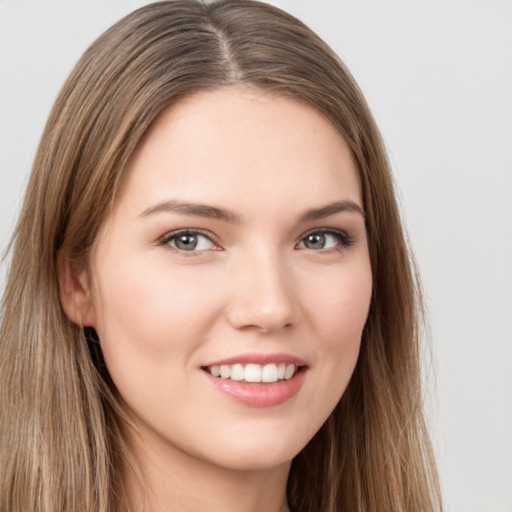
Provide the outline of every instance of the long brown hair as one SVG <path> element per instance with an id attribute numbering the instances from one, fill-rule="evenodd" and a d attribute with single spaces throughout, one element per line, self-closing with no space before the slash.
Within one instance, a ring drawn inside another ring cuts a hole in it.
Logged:
<path id="1" fill-rule="evenodd" d="M 61 309 L 56 261 L 58 252 L 64 246 L 71 258 L 86 265 L 99 228 L 110 210 L 129 158 L 154 120 L 172 104 L 197 91 L 231 85 L 244 85 L 301 99 L 314 107 L 335 125 L 352 150 L 361 178 L 374 286 L 371 304 L 357 367 L 346 392 L 325 425 L 293 461 L 287 488 L 289 506 L 295 512 L 383 512 L 438 511 L 442 508 L 434 460 L 424 420 L 419 368 L 418 321 L 421 301 L 396 204 L 388 162 L 380 135 L 362 93 L 341 61 L 323 41 L 293 16 L 268 5 L 248 0 L 227 0 L 206 4 L 191 0 L 175 0 L 148 5 L 127 16 L 99 37 L 83 55 L 60 92 L 48 120 L 36 156 L 22 211 L 12 242 L 12 261 L 2 306 L 0 357 L 0 429 L 1 441 L 0 510 L 7 512 L 111 511 L 123 509 L 121 469 L 125 461 L 121 428 L 122 418 L 116 394 L 95 343 L 84 329 L 70 322 Z"/>

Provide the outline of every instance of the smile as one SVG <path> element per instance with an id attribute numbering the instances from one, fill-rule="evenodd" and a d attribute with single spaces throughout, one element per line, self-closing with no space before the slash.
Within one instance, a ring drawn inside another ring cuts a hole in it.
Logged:
<path id="1" fill-rule="evenodd" d="M 305 379 L 309 366 L 303 359 L 289 354 L 257 354 L 253 353 L 235 356 L 230 358 L 208 363 L 201 367 L 202 372 L 211 386 L 222 394 L 246 406 L 259 408 L 276 406 L 285 403 L 298 393 Z"/>
<path id="2" fill-rule="evenodd" d="M 248 383 L 274 383 L 279 381 L 291 379 L 298 371 L 298 366 L 292 363 L 273 363 L 262 365 L 255 363 L 250 363 L 245 365 L 238 363 L 234 364 L 226 364 L 210 366 L 203 368 L 213 376 L 222 379 L 230 379 L 234 381 L 244 381 Z"/>

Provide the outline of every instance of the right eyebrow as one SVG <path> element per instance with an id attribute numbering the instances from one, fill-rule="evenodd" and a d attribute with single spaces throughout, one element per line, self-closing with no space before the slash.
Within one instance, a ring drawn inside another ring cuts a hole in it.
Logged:
<path id="1" fill-rule="evenodd" d="M 171 213 L 176 213 L 184 215 L 223 220 L 229 222 L 234 223 L 239 221 L 239 216 L 231 210 L 220 207 L 200 203 L 184 202 L 176 200 L 167 200 L 148 208 L 141 213 L 138 217 L 144 217 L 158 213 L 166 212 Z"/>

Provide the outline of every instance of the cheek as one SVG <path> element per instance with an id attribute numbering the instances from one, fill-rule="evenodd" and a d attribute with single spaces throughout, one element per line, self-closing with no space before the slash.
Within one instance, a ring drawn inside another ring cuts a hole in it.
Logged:
<path id="1" fill-rule="evenodd" d="M 341 398 L 351 378 L 358 359 L 361 342 L 361 338 L 368 314 L 372 291 L 372 281 L 370 265 L 361 259 L 361 263 L 346 269 L 340 270 L 338 274 L 325 281 L 325 286 L 319 289 L 311 297 L 314 313 L 312 313 L 314 329 L 318 335 L 315 358 L 318 363 L 322 362 L 322 369 L 319 387 L 325 390 L 323 409 L 323 414 L 326 419 Z"/>
<path id="2" fill-rule="evenodd" d="M 323 342 L 324 349 L 331 351 L 335 354 L 353 346 L 358 350 L 361 336 L 368 314 L 372 291 L 372 281 L 370 265 L 364 263 L 342 270 L 325 279 L 324 286 L 318 287 L 309 297 L 310 308 L 315 327 L 321 335 L 319 337 Z"/>
<path id="3" fill-rule="evenodd" d="M 165 403 L 180 403 L 183 408 L 186 404 L 180 401 L 189 394 L 194 361 L 193 355 L 206 339 L 213 323 L 218 317 L 221 306 L 210 278 L 198 269 L 180 268 L 170 269 L 168 265 L 155 264 L 142 266 L 133 261 L 130 265 L 123 263 L 102 266 L 102 274 L 97 276 L 97 285 L 95 296 L 98 315 L 97 329 L 104 358 L 111 377 L 129 410 L 156 425 L 171 423 L 171 410 L 165 407 Z"/>
<path id="4" fill-rule="evenodd" d="M 106 351 L 113 350 L 113 346 L 124 349 L 126 356 L 132 351 L 138 355 L 162 361 L 175 355 L 176 351 L 185 353 L 193 348 L 195 343 L 200 341 L 202 332 L 214 321 L 218 314 L 219 305 L 215 298 L 215 286 L 199 271 L 191 272 L 187 269 L 172 269 L 165 265 L 139 265 L 135 262 L 131 265 L 109 265 L 102 274 L 98 276 L 95 297 L 95 305 L 98 321 L 97 330 Z"/>

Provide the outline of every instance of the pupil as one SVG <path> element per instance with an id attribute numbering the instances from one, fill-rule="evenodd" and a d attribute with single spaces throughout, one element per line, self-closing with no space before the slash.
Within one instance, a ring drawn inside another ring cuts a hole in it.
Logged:
<path id="1" fill-rule="evenodd" d="M 180 249 L 187 250 L 192 250 L 196 248 L 197 244 L 197 237 L 194 235 L 187 234 L 179 236 L 176 240 L 176 247 Z"/>
<path id="2" fill-rule="evenodd" d="M 325 235 L 323 234 L 310 234 L 312 235 L 308 235 L 307 240 L 307 244 L 306 244 L 308 248 L 316 249 L 320 249 L 324 248 L 325 244 Z"/>

